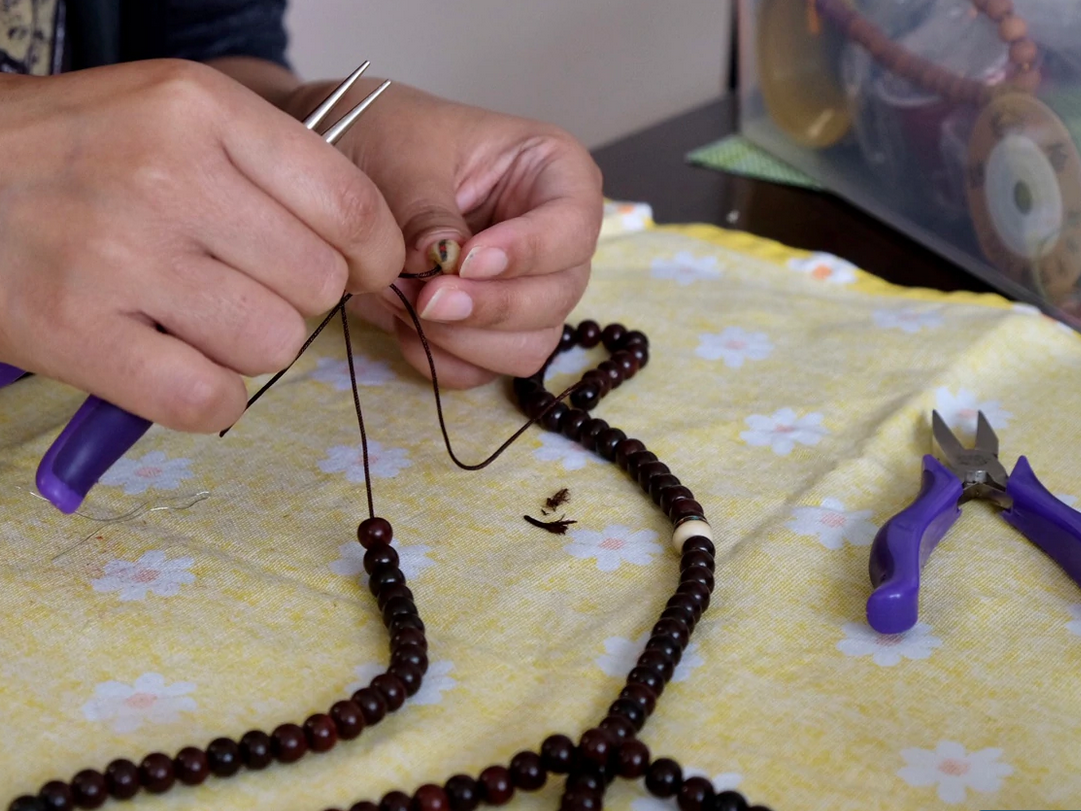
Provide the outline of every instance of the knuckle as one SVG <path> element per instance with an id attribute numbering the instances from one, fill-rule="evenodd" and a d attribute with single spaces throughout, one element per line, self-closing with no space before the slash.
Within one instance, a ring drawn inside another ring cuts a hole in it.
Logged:
<path id="1" fill-rule="evenodd" d="M 259 353 L 260 359 L 265 366 L 259 371 L 263 373 L 274 371 L 284 368 L 294 361 L 306 339 L 306 329 L 304 320 L 298 312 L 293 312 L 265 320 L 266 327 L 259 343 L 263 350 Z"/>
<path id="2" fill-rule="evenodd" d="M 174 137 L 190 126 L 193 119 L 203 119 L 217 113 L 217 100 L 220 78 L 215 70 L 205 65 L 183 60 L 163 60 L 158 67 L 152 90 L 153 100 L 150 107 L 154 115 L 147 120 L 155 120 Z"/>

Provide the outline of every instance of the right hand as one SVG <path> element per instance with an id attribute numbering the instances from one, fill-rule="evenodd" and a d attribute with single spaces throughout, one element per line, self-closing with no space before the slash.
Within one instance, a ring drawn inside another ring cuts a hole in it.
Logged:
<path id="1" fill-rule="evenodd" d="M 243 412 L 247 394 L 242 377 L 277 371 L 293 361 L 307 334 L 304 319 L 330 310 L 344 294 L 384 290 L 401 271 L 406 256 L 401 231 L 376 186 L 344 156 L 285 113 L 214 69 L 193 63 L 165 60 L 94 69 L 51 78 L 0 77 L 0 361 L 67 383 L 170 429 L 208 433 L 229 427 Z"/>

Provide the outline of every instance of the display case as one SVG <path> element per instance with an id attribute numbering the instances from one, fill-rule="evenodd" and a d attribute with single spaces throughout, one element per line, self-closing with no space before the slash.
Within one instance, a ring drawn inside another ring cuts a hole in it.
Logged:
<path id="1" fill-rule="evenodd" d="M 1078 330 L 1081 325 L 1081 9 L 1073 0 L 738 0 L 740 128 L 744 137 L 1009 295 L 1035 305 Z"/>

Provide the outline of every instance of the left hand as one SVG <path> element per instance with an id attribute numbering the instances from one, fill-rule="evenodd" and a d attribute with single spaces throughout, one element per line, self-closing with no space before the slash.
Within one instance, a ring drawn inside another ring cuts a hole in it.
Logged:
<path id="1" fill-rule="evenodd" d="M 338 145 L 379 187 L 403 231 L 407 252 L 405 271 L 422 272 L 434 267 L 428 251 L 441 240 L 450 239 L 462 246 L 457 270 L 421 281 L 401 279 L 394 282 L 416 308 L 435 357 L 440 383 L 456 389 L 484 384 L 500 375 L 529 375 L 536 371 L 557 345 L 564 321 L 585 292 L 603 215 L 601 175 L 586 149 L 564 131 L 541 123 L 449 102 L 399 84 L 391 86 Z M 408 362 L 428 377 L 428 365 L 413 324 L 393 290 L 353 298 L 353 311 L 394 333 Z M 301 117 L 334 85 L 307 85 L 293 97 L 292 112 Z M 376 83 L 359 82 L 350 95 L 356 101 Z"/>

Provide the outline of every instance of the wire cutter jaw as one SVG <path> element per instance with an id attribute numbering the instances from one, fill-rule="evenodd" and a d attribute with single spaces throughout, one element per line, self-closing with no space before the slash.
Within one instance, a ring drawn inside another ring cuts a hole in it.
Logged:
<path id="1" fill-rule="evenodd" d="M 978 412 L 976 443 L 973 448 L 964 448 L 938 412 L 932 411 L 932 439 L 933 453 L 962 484 L 962 493 L 959 503 L 977 499 L 992 501 L 1005 510 L 1012 506 L 1012 497 L 1007 493 L 1009 475 L 998 457 L 998 439 L 982 411 Z"/>

